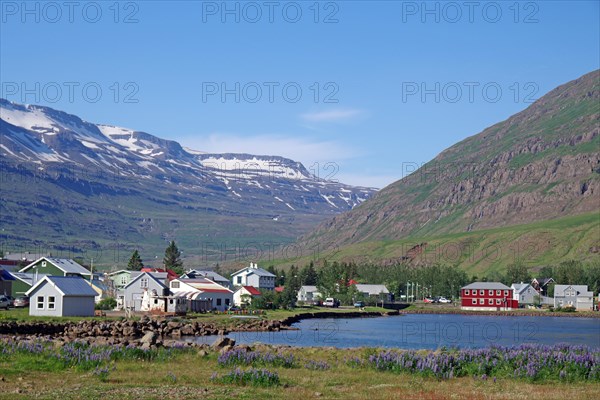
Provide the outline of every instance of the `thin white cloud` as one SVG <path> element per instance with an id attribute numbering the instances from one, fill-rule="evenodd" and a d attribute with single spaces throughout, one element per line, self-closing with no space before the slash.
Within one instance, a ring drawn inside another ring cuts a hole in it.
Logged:
<path id="1" fill-rule="evenodd" d="M 356 109 L 336 109 L 332 110 L 305 113 L 300 116 L 306 121 L 313 122 L 345 122 L 353 119 L 364 114 L 364 111 Z"/>
<path id="2" fill-rule="evenodd" d="M 276 155 L 292 159 L 303 163 L 308 168 L 315 163 L 333 162 L 352 158 L 357 155 L 357 151 L 345 144 L 331 140 L 313 140 L 306 138 L 281 135 L 272 135 L 268 134 L 252 136 L 245 136 L 227 133 L 213 133 L 208 135 L 183 137 L 180 141 L 184 146 L 192 149 L 210 153 L 244 153 L 258 155 Z"/>
<path id="3" fill-rule="evenodd" d="M 364 155 L 362 151 L 351 147 L 349 145 L 332 140 L 323 140 L 275 134 L 267 134 L 251 136 L 244 136 L 232 133 L 213 133 L 205 135 L 183 137 L 178 141 L 185 147 L 202 152 L 213 153 L 244 153 L 256 155 L 269 155 L 285 157 L 300 162 L 312 173 L 327 179 L 335 180 L 341 183 L 358 186 L 381 188 L 399 179 L 395 176 L 380 175 L 374 172 L 360 173 L 360 165 L 354 161 Z M 355 168 L 359 168 L 358 174 Z"/>

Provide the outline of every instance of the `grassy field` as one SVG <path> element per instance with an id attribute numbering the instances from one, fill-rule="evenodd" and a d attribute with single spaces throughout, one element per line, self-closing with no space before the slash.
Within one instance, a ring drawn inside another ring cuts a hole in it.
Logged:
<path id="1" fill-rule="evenodd" d="M 438 263 L 458 266 L 471 274 L 503 270 L 511 263 L 522 262 L 531 267 L 537 267 L 545 265 L 555 265 L 563 261 L 574 259 L 584 261 L 600 260 L 600 254 L 589 251 L 595 246 L 600 246 L 600 214 L 593 213 L 527 224 L 468 232 L 431 236 L 413 236 L 399 241 L 387 241 L 365 242 L 336 249 L 320 251 L 315 256 L 313 251 L 296 251 L 302 256 L 265 261 L 265 263 L 283 267 L 291 265 L 305 265 L 314 260 L 341 261 L 376 264 L 390 262 L 397 262 L 414 246 L 421 243 L 427 243 L 424 252 L 413 261 L 420 263 Z"/>
<path id="2" fill-rule="evenodd" d="M 29 399 L 34 398 L 57 399 L 201 399 L 260 399 L 281 398 L 284 392 L 286 399 L 335 398 L 352 399 L 394 399 L 562 399 L 571 397 L 583 400 L 596 398 L 600 388 L 599 382 L 583 382 L 569 383 L 554 381 L 536 383 L 508 378 L 492 378 L 468 377 L 441 379 L 414 374 L 385 372 L 363 368 L 352 368 L 344 360 L 356 356 L 362 356 L 366 349 L 342 350 L 315 348 L 297 348 L 292 352 L 297 360 L 310 360 L 328 365 L 327 370 L 312 369 L 301 365 L 295 368 L 269 367 L 269 371 L 278 374 L 279 385 L 267 387 L 216 382 L 210 379 L 216 371 L 221 376 L 231 369 L 218 365 L 216 352 L 203 356 L 194 350 L 176 353 L 168 359 L 149 361 L 130 359 L 114 361 L 107 376 L 100 377 L 96 371 L 82 371 L 74 367 L 57 370 L 55 365 L 45 362 L 37 362 L 35 358 L 0 356 L 0 399 Z"/>
<path id="3" fill-rule="evenodd" d="M 13 321 L 16 322 L 78 322 L 84 320 L 117 320 L 123 318 L 123 312 L 112 312 L 108 311 L 106 317 L 50 317 L 30 316 L 27 308 L 15 308 L 7 310 L 0 310 L 0 323 Z M 252 321 L 252 319 L 232 318 L 233 314 L 221 313 L 215 314 L 211 313 L 201 314 L 196 314 L 192 313 L 185 316 L 172 318 L 189 320 L 209 324 L 214 324 L 220 327 L 231 329 L 237 325 Z M 269 310 L 256 316 L 263 320 L 279 320 L 299 314 L 308 312 L 313 313 L 331 312 L 343 314 L 350 312 L 357 312 L 356 308 L 335 308 L 335 309 L 319 307 L 304 307 L 291 310 Z M 390 310 L 378 307 L 366 307 L 362 310 L 366 312 L 389 312 Z M 132 317 L 139 320 L 140 315 Z"/>

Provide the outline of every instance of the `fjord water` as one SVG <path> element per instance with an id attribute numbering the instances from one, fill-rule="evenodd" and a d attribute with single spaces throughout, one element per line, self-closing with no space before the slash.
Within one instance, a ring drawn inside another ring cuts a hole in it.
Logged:
<path id="1" fill-rule="evenodd" d="M 343 348 L 358 347 L 389 347 L 409 349 L 437 349 L 441 347 L 477 348 L 488 347 L 492 345 L 515 346 L 526 343 L 537 344 L 548 344 L 565 343 L 595 347 L 600 347 L 600 318 L 592 318 L 503 316 L 484 316 L 440 314 L 408 314 L 401 316 L 363 318 L 307 319 L 293 325 L 296 330 L 273 332 L 233 332 L 227 336 L 242 344 L 250 344 L 258 342 L 268 344 L 299 346 L 327 346 Z M 198 337 L 193 340 L 204 343 L 210 343 L 215 339 L 208 337 Z"/>

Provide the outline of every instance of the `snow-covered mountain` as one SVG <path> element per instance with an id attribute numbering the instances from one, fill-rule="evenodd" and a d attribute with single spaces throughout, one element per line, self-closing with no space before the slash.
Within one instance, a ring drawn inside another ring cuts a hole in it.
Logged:
<path id="1" fill-rule="evenodd" d="M 236 216 L 235 231 L 245 232 L 250 225 L 260 235 L 270 235 L 279 229 L 273 230 L 273 222 L 287 221 L 286 240 L 296 237 L 322 218 L 353 208 L 371 196 L 375 189 L 356 187 L 317 178 L 300 163 L 283 157 L 243 154 L 212 154 L 185 148 L 175 141 L 162 139 L 150 134 L 114 126 L 89 123 L 76 116 L 47 107 L 13 103 L 0 98 L 0 165 L 4 173 L 4 185 L 8 190 L 1 190 L 2 205 L 1 226 L 11 239 L 20 237 L 12 224 L 34 224 L 42 222 L 31 217 L 33 211 L 41 206 L 40 217 L 53 219 L 53 237 L 59 237 L 73 221 L 64 221 L 59 218 L 67 208 L 85 207 L 100 202 L 84 219 L 96 212 L 105 216 L 109 211 L 121 216 L 123 221 L 132 218 L 137 222 L 142 214 L 148 214 L 154 223 L 152 230 L 163 237 L 176 237 L 182 226 L 205 220 L 207 215 Z M 157 226 L 155 213 L 164 206 L 171 222 Z M 132 222 L 133 229 L 144 236 L 148 228 L 146 220 L 141 228 Z M 29 176 L 37 185 L 22 187 L 17 183 L 28 180 Z M 115 237 L 120 231 L 97 222 L 96 228 L 109 228 Z M 203 235 L 220 237 L 208 227 Z M 265 221 L 270 221 L 264 232 L 261 224 Z M 91 231 L 84 235 L 93 240 L 94 235 Z M 27 201 L 35 199 L 35 208 Z M 74 204 L 62 204 L 67 198 Z"/>

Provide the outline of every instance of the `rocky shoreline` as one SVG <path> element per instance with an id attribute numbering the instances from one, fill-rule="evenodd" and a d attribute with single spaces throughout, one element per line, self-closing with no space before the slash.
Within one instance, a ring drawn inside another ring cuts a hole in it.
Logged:
<path id="1" fill-rule="evenodd" d="M 93 319 L 77 322 L 10 321 L 0 323 L 0 337 L 31 339 L 42 338 L 60 343 L 81 342 L 98 345 L 137 345 L 149 348 L 163 346 L 168 347 L 178 343 L 195 344 L 181 341 L 182 337 L 205 336 L 218 336 L 222 337 L 234 331 L 238 332 L 249 331 L 275 331 L 295 329 L 290 325 L 304 319 L 315 318 L 343 318 L 375 317 L 389 315 L 399 315 L 398 311 L 383 312 L 361 312 L 357 311 L 341 314 L 336 312 L 302 313 L 279 320 L 250 320 L 231 329 L 227 329 L 212 323 L 204 323 L 196 321 L 159 318 L 151 318 L 143 315 L 140 320 L 99 320 Z"/>

